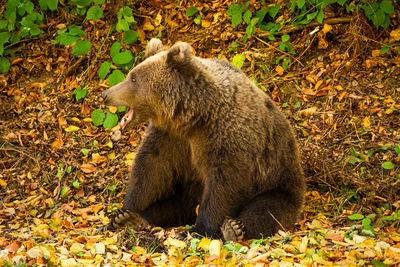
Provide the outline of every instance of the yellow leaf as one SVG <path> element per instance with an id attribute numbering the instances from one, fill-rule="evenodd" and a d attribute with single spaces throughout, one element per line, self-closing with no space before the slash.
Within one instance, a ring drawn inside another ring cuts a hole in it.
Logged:
<path id="1" fill-rule="evenodd" d="M 68 127 L 64 130 L 67 132 L 75 132 L 79 130 L 80 128 L 78 126 L 74 126 L 72 125 Z"/>
<path id="2" fill-rule="evenodd" d="M 112 113 L 116 113 L 117 111 L 117 107 L 115 106 L 109 106 L 109 111 Z"/>
<path id="3" fill-rule="evenodd" d="M 108 155 L 108 159 L 113 160 L 115 157 L 115 152 L 113 152 Z"/>
<path id="4" fill-rule="evenodd" d="M 126 157 L 127 160 L 133 160 L 135 158 L 136 154 L 136 152 L 133 152 L 129 153 Z"/>
<path id="5" fill-rule="evenodd" d="M 199 248 L 203 248 L 201 249 L 205 250 L 205 246 L 208 246 L 211 242 L 211 240 L 207 238 L 201 238 L 203 239 L 199 242 L 198 247 Z"/>
<path id="6" fill-rule="evenodd" d="M 7 186 L 7 182 L 1 179 L 0 180 L 0 186 L 5 187 Z"/>
<path id="7" fill-rule="evenodd" d="M 80 122 L 80 119 L 76 117 L 72 117 L 71 120 L 75 122 Z"/>
<path id="8" fill-rule="evenodd" d="M 220 256 L 221 252 L 222 242 L 219 240 L 212 240 L 209 246 L 209 254 L 212 255 Z"/>
<path id="9" fill-rule="evenodd" d="M 211 23 L 210 22 L 210 21 L 203 19 L 205 20 L 201 20 L 201 23 L 202 27 L 207 28 L 209 27 Z"/>
<path id="10" fill-rule="evenodd" d="M 370 123 L 369 117 L 365 117 L 363 120 L 363 123 L 364 127 L 369 128 L 371 125 L 371 121 Z"/>
<path id="11" fill-rule="evenodd" d="M 400 39 L 400 28 L 398 28 L 396 29 L 391 32 L 390 31 L 390 36 L 397 41 L 399 41 Z"/>
<path id="12" fill-rule="evenodd" d="M 281 75 L 279 76 L 283 75 L 284 71 L 283 67 L 279 65 L 277 66 L 276 66 L 275 70 L 277 71 L 278 75 Z"/>
<path id="13" fill-rule="evenodd" d="M 301 243 L 299 247 L 299 251 L 302 253 L 305 253 L 307 249 L 308 241 L 308 237 L 306 236 L 305 235 L 302 239 Z"/>
<path id="14" fill-rule="evenodd" d="M 185 242 L 177 239 L 171 238 L 169 238 L 163 243 L 168 246 L 173 246 L 178 248 L 182 248 L 182 249 L 186 247 L 188 245 Z"/>

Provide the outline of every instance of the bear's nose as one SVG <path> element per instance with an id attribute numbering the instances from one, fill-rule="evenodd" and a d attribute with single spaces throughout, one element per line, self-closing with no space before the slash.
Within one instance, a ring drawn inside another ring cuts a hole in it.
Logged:
<path id="1" fill-rule="evenodd" d="M 106 99 L 107 98 L 107 94 L 104 92 L 101 93 L 102 98 Z"/>

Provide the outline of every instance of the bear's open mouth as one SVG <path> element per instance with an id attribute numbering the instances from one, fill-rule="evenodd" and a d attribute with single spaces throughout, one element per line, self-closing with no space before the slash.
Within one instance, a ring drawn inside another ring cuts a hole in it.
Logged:
<path id="1" fill-rule="evenodd" d="M 122 129 L 132 120 L 133 116 L 133 109 L 130 109 L 123 117 L 120 122 L 120 125 Z"/>

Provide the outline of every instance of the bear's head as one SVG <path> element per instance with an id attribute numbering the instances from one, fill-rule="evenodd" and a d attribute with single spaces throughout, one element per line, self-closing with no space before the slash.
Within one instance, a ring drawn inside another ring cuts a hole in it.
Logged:
<path id="1" fill-rule="evenodd" d="M 103 92 L 101 95 L 104 99 L 106 105 L 121 106 L 125 106 L 129 107 L 129 111 L 121 120 L 120 124 L 123 129 L 129 123 L 136 124 L 148 121 L 150 119 L 162 119 L 164 113 L 169 112 L 162 108 L 166 105 L 172 106 L 180 100 L 175 97 L 165 97 L 166 91 L 170 94 L 172 89 L 177 86 L 176 82 L 182 79 L 176 76 L 188 75 L 193 68 L 191 62 L 194 57 L 191 46 L 184 42 L 177 43 L 168 49 L 163 46 L 162 42 L 158 39 L 153 39 L 147 44 L 145 55 L 145 60 L 131 70 L 125 80 Z"/>

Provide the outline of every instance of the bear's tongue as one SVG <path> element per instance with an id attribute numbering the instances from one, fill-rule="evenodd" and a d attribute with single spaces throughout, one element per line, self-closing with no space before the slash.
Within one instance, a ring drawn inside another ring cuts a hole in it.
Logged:
<path id="1" fill-rule="evenodd" d="M 132 120 L 133 116 L 133 111 L 131 108 L 123 117 L 120 122 L 120 125 L 122 129 Z"/>

